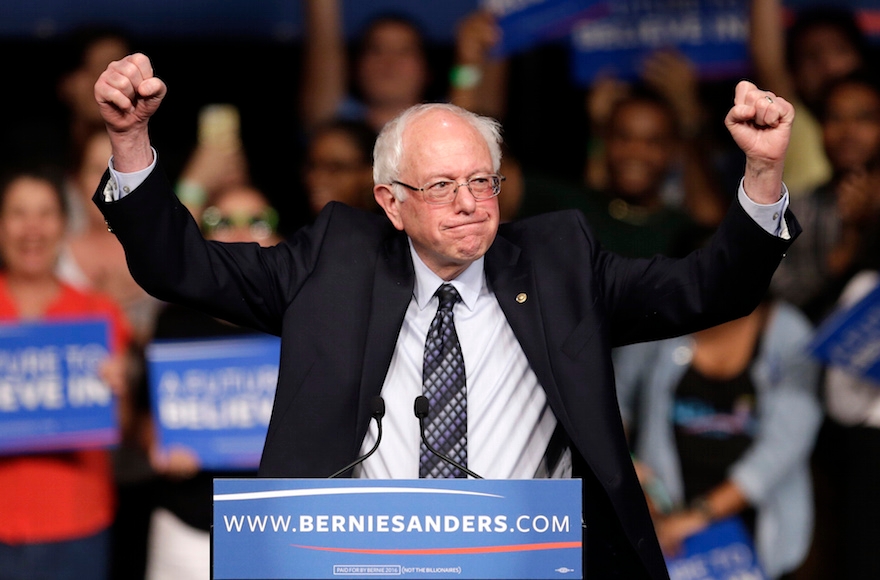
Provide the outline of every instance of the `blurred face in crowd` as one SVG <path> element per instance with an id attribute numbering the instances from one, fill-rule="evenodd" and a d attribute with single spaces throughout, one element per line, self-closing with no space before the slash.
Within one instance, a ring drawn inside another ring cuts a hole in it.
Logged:
<path id="1" fill-rule="evenodd" d="M 673 161 L 676 147 L 675 128 L 669 112 L 658 104 L 645 101 L 633 101 L 617 107 L 610 121 L 606 149 L 609 182 L 612 192 L 630 202 L 643 204 L 656 199 Z"/>
<path id="2" fill-rule="evenodd" d="M 374 25 L 367 34 L 359 58 L 357 70 L 358 83 L 368 104 L 404 108 L 420 101 L 427 82 L 427 65 L 418 31 L 402 22 L 384 21 Z"/>
<path id="3" fill-rule="evenodd" d="M 843 32 L 832 26 L 817 26 L 804 33 L 795 46 L 793 74 L 797 88 L 803 99 L 810 104 L 820 100 L 822 88 L 830 81 L 843 77 L 857 69 L 862 63 L 858 51 Z"/>
<path id="4" fill-rule="evenodd" d="M 880 161 L 880 94 L 870 87 L 862 84 L 847 82 L 838 86 L 827 96 L 823 126 L 823 134 L 826 153 L 836 171 L 847 171 L 863 169 L 872 161 Z"/>
<path id="5" fill-rule="evenodd" d="M 41 179 L 25 176 L 14 180 L 9 185 L 0 203 L 0 247 L 8 274 L 36 278 L 51 276 L 54 271 L 65 227 L 65 218 L 59 194 L 52 183 Z"/>
<path id="6" fill-rule="evenodd" d="M 339 201 L 354 207 L 367 208 L 373 205 L 372 189 L 373 185 L 371 165 L 369 159 L 364 159 L 363 154 L 350 136 L 341 130 L 332 130 L 320 134 L 314 139 L 309 148 L 305 178 L 305 182 L 311 211 L 316 215 L 329 201 Z"/>
<path id="7" fill-rule="evenodd" d="M 213 205 L 202 211 L 202 228 L 207 239 L 225 242 L 255 242 L 265 247 L 275 245 L 281 241 L 276 232 L 278 218 L 276 212 L 261 193 L 253 188 L 236 186 L 221 192 Z"/>
<path id="8" fill-rule="evenodd" d="M 94 84 L 110 62 L 124 58 L 129 52 L 129 47 L 123 39 L 109 36 L 100 39 L 91 44 L 84 53 L 82 62 L 78 68 L 64 77 L 61 83 L 60 90 L 62 99 L 67 105 L 75 117 L 103 126 L 103 122 L 94 97 Z"/>
<path id="9" fill-rule="evenodd" d="M 459 274 L 471 263 L 485 254 L 495 239 L 499 222 L 499 206 L 497 197 L 479 201 L 475 199 L 466 186 L 460 186 L 454 201 L 445 205 L 434 205 L 426 203 L 420 192 L 407 190 L 407 196 L 402 202 L 394 197 L 389 185 L 376 185 L 377 199 L 395 226 L 408 234 L 419 256 L 426 265 L 443 279 L 450 280 Z M 403 133 L 403 149 L 398 180 L 418 188 L 440 180 L 463 183 L 474 176 L 495 173 L 488 145 L 482 135 L 466 121 L 449 112 L 434 110 L 412 120 Z"/>

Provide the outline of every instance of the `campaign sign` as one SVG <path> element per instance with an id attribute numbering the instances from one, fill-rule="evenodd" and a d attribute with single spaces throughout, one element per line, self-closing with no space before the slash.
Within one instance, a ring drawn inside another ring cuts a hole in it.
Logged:
<path id="1" fill-rule="evenodd" d="M 618 0 L 609 4 L 611 11 L 604 17 L 580 21 L 572 30 L 573 60 L 573 76 L 579 84 L 588 85 L 600 74 L 607 74 L 625 80 L 634 80 L 638 78 L 644 59 L 657 49 L 675 48 L 693 62 L 701 78 L 725 78 L 742 74 L 747 70 L 749 59 L 747 44 L 749 26 L 748 21 L 747 0 L 694 0 L 686 3 L 675 0 Z"/>
<path id="2" fill-rule="evenodd" d="M 880 285 L 852 306 L 838 312 L 820 326 L 808 348 L 812 355 L 819 360 L 842 369 L 850 373 L 880 382 Z"/>
<path id="3" fill-rule="evenodd" d="M 394 480 L 330 479 L 214 479 L 213 579 L 234 579 L 428 578 L 513 579 L 582 578 L 581 480 L 482 480 L 444 479 Z"/>
<path id="4" fill-rule="evenodd" d="M 702 532 L 685 539 L 681 556 L 666 560 L 671 580 L 768 580 L 757 559 L 753 543 L 741 520 L 735 516 L 712 524 Z"/>
<path id="5" fill-rule="evenodd" d="M 258 466 L 271 415 L 279 369 L 280 338 L 260 335 L 193 341 L 157 341 L 148 346 L 146 354 L 148 366 L 150 392 L 160 448 L 166 450 L 176 447 L 186 449 L 196 455 L 203 469 L 252 469 Z"/>
<path id="6" fill-rule="evenodd" d="M 100 378 L 100 366 L 108 358 L 109 328 L 107 320 L 83 319 L 75 321 L 15 324 L 0 324 L 0 454 L 69 450 L 111 446 L 119 441 L 113 396 L 109 388 Z"/>
<path id="7" fill-rule="evenodd" d="M 483 0 L 482 6 L 494 15 L 502 32 L 502 36 L 499 45 L 495 47 L 495 56 L 504 56 L 528 49 L 541 43 L 561 39 L 569 35 L 575 23 L 584 18 L 594 18 L 607 12 L 607 1 L 593 0 Z"/>

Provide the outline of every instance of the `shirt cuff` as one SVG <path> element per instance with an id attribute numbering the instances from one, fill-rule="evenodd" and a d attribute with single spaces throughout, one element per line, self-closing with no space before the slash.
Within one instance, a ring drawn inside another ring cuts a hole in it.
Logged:
<path id="1" fill-rule="evenodd" d="M 131 173 L 125 173 L 117 171 L 114 167 L 112 156 L 109 162 L 110 179 L 108 179 L 103 192 L 105 202 L 112 202 L 120 200 L 143 183 L 156 167 L 158 157 L 155 149 L 151 147 L 153 155 L 153 161 L 148 167 L 139 171 Z"/>
<path id="2" fill-rule="evenodd" d="M 774 204 L 759 204 L 753 201 L 745 192 L 742 179 L 738 189 L 738 198 L 739 202 L 748 215 L 759 225 L 770 234 L 787 240 L 791 238 L 790 233 L 784 215 L 789 205 L 789 193 L 787 187 L 783 183 L 781 198 Z"/>

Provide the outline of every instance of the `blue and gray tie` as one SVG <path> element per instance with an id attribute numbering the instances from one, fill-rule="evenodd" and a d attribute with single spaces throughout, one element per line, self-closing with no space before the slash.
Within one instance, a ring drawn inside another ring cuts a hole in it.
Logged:
<path id="1" fill-rule="evenodd" d="M 423 370 L 423 393 L 430 403 L 425 429 L 426 438 L 436 450 L 467 468 L 467 402 L 464 360 L 454 324 L 453 305 L 462 298 L 451 284 L 442 284 L 435 294 L 439 299 L 439 306 L 428 332 L 425 347 Z M 465 478 L 466 474 L 428 451 L 422 442 L 419 473 L 419 478 Z"/>

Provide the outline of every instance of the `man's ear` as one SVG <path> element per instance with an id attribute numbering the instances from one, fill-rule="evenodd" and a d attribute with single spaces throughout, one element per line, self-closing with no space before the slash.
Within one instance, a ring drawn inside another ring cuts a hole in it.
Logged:
<path id="1" fill-rule="evenodd" d="M 394 227 L 401 231 L 404 229 L 402 220 L 400 216 L 400 206 L 401 202 L 394 196 L 390 185 L 386 184 L 378 184 L 374 186 L 374 196 L 376 201 L 385 212 Z"/>

